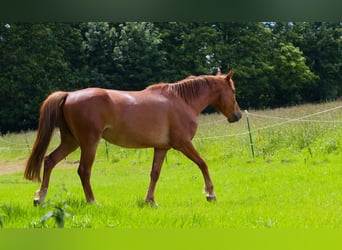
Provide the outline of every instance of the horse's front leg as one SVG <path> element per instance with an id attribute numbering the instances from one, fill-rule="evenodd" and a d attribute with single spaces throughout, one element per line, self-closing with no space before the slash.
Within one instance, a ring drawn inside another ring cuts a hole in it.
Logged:
<path id="1" fill-rule="evenodd" d="M 190 159 L 197 164 L 201 171 L 203 175 L 205 184 L 204 190 L 206 194 L 206 197 L 207 201 L 216 201 L 216 196 L 214 191 L 214 187 L 209 174 L 208 167 L 206 163 L 193 146 L 191 142 L 184 142 L 181 147 L 180 147 L 176 149 L 180 151 Z"/>
<path id="2" fill-rule="evenodd" d="M 156 184 L 159 178 L 161 169 L 163 162 L 164 159 L 168 150 L 164 149 L 159 149 L 155 148 L 154 151 L 154 155 L 153 162 L 150 174 L 150 184 L 145 199 L 147 203 L 149 203 L 154 206 L 158 204 L 155 203 L 154 197 L 154 193 Z"/>

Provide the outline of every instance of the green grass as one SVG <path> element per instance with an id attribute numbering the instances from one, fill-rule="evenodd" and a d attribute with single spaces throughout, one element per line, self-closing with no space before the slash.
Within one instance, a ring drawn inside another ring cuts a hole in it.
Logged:
<path id="1" fill-rule="evenodd" d="M 74 152 L 55 168 L 52 174 L 47 202 L 53 202 L 60 198 L 68 204 L 68 212 L 74 216 L 65 219 L 65 227 L 72 228 L 257 228 L 342 228 L 342 163 L 342 109 L 338 109 L 309 118 L 316 122 L 291 122 L 273 127 L 284 120 L 254 116 L 254 114 L 292 118 L 296 118 L 341 105 L 338 101 L 319 105 L 306 105 L 289 108 L 249 112 L 256 157 L 252 159 L 246 121 L 246 117 L 236 124 L 228 124 L 222 115 L 201 115 L 200 124 L 194 143 L 199 152 L 207 161 L 217 196 L 217 203 L 207 203 L 203 194 L 203 178 L 198 168 L 190 161 L 177 151 L 170 150 L 162 170 L 155 194 L 159 207 L 155 208 L 145 205 L 143 199 L 149 183 L 149 175 L 153 149 L 123 149 L 113 145 L 108 145 L 109 152 L 107 156 L 104 140 L 100 143 L 91 179 L 95 196 L 100 205 L 87 205 L 76 169 L 79 151 Z M 56 227 L 52 218 L 45 223 L 41 223 L 42 218 L 54 208 L 50 206 L 33 207 L 33 193 L 40 185 L 24 180 L 22 173 L 0 175 L 0 218 L 4 228 Z M 9 134 L 0 138 L 0 164 L 24 164 L 35 136 L 35 132 L 21 134 Z M 55 147 L 60 141 L 56 132 L 50 147 Z M 68 189 L 69 195 L 65 193 L 64 189 Z"/>

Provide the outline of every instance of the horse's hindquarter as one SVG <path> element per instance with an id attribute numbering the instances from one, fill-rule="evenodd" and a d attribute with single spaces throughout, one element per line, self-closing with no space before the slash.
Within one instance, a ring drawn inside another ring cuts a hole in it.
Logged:
<path id="1" fill-rule="evenodd" d="M 87 140 L 90 140 L 95 137 L 99 137 L 102 132 L 107 120 L 110 110 L 111 99 L 109 97 L 107 93 L 104 89 L 94 88 L 89 88 L 71 92 L 70 92 L 63 106 L 63 112 L 66 123 L 69 129 L 77 141 L 82 145 L 82 142 L 87 143 Z"/>

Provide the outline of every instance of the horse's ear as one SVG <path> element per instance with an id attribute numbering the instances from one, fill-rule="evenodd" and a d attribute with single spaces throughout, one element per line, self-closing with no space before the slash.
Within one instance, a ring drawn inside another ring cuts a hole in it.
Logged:
<path id="1" fill-rule="evenodd" d="M 221 70 L 220 69 L 219 67 L 217 70 L 217 72 L 216 76 L 221 76 L 222 74 Z"/>
<path id="2" fill-rule="evenodd" d="M 226 77 L 227 81 L 228 80 L 232 79 L 233 74 L 233 70 L 230 70 Z"/>

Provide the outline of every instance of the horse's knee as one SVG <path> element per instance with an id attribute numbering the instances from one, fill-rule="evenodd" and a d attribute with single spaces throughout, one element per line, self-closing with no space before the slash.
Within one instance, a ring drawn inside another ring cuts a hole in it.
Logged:
<path id="1" fill-rule="evenodd" d="M 80 165 L 77 172 L 81 179 L 86 177 L 90 177 L 90 172 L 91 172 L 90 168 L 85 167 L 81 165 Z"/>
<path id="2" fill-rule="evenodd" d="M 86 173 L 86 168 L 82 167 L 84 166 L 79 166 L 78 171 L 77 171 L 79 175 L 82 175 Z"/>
<path id="3" fill-rule="evenodd" d="M 160 171 L 158 170 L 153 170 L 150 172 L 150 176 L 152 180 L 156 182 L 157 181 L 158 181 L 160 175 Z"/>

